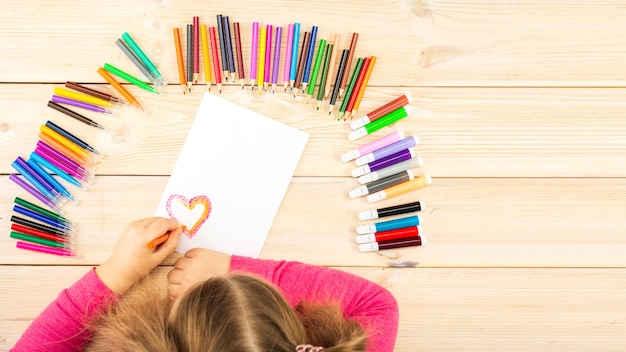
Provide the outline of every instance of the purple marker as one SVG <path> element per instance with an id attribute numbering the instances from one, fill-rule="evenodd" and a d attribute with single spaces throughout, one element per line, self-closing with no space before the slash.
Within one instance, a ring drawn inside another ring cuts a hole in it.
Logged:
<path id="1" fill-rule="evenodd" d="M 9 179 L 18 185 L 36 198 L 43 203 L 55 211 L 59 211 L 59 208 L 43 194 L 23 180 L 19 178 L 16 174 L 10 174 Z"/>
<path id="2" fill-rule="evenodd" d="M 416 156 L 415 150 L 412 148 L 408 148 L 410 149 L 405 149 L 393 154 L 354 169 L 351 173 L 352 177 L 358 177 L 374 171 L 376 171 L 403 161 L 408 160 Z"/>
<path id="3" fill-rule="evenodd" d="M 81 174 L 76 170 L 64 163 L 60 160 L 54 156 L 49 153 L 48 151 L 38 147 L 35 150 L 36 153 L 43 158 L 68 174 L 72 176 L 78 178 L 83 179 L 86 177 Z"/>
<path id="4" fill-rule="evenodd" d="M 37 142 L 37 148 L 43 149 L 46 153 L 62 162 L 69 167 L 77 171 L 86 175 L 90 173 L 88 169 L 84 166 L 75 161 L 53 147 L 46 143 L 41 140 Z"/>
<path id="5" fill-rule="evenodd" d="M 96 105 L 86 103 L 76 100 L 63 97 L 57 95 L 53 95 L 51 101 L 56 103 L 69 105 L 88 110 L 96 112 L 103 113 L 111 114 L 112 112 L 104 108 L 100 107 Z"/>
<path id="6" fill-rule="evenodd" d="M 278 79 L 278 75 L 280 58 L 280 53 L 282 38 L 282 27 L 278 26 L 280 27 L 276 27 L 275 47 L 274 50 L 274 59 L 272 73 L 272 92 L 275 92 Z"/>
<path id="7" fill-rule="evenodd" d="M 402 150 L 407 149 L 416 145 L 419 143 L 419 138 L 416 136 L 411 136 L 394 143 L 383 148 L 379 149 L 360 157 L 355 160 L 356 165 L 359 166 L 378 160 Z"/>
<path id="8" fill-rule="evenodd" d="M 47 192 L 40 190 L 47 196 L 54 200 L 59 200 L 61 194 L 41 175 L 29 165 L 27 163 L 21 156 L 18 156 L 15 161 L 21 169 L 15 168 L 35 186 L 38 187 L 35 183 L 37 182 L 47 190 Z M 27 176 L 30 175 L 36 182 L 35 182 Z"/>
<path id="9" fill-rule="evenodd" d="M 399 131 L 395 131 L 389 134 L 355 149 L 342 155 L 341 160 L 345 162 L 352 160 L 361 156 L 382 148 L 398 141 L 402 140 L 404 137 L 404 132 L 400 130 Z"/>

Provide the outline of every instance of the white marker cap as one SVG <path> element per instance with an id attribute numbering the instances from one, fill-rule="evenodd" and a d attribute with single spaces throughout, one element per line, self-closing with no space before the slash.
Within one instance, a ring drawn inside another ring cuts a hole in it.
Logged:
<path id="1" fill-rule="evenodd" d="M 372 233 L 374 233 L 376 232 L 376 228 L 375 224 L 368 224 L 370 225 L 365 225 L 357 227 L 356 232 L 360 235 Z"/>
<path id="2" fill-rule="evenodd" d="M 350 127 L 354 130 L 364 126 L 365 125 L 370 122 L 369 117 L 366 115 L 354 121 L 350 124 Z"/>
<path id="3" fill-rule="evenodd" d="M 354 131 L 348 135 L 348 139 L 351 141 L 357 140 L 358 139 L 364 136 L 368 135 L 368 133 L 364 126 L 362 127 L 357 130 Z"/>
<path id="4" fill-rule="evenodd" d="M 379 179 L 378 175 L 376 172 L 372 172 L 365 175 L 361 176 L 358 178 L 358 182 L 361 184 L 365 184 L 370 182 L 375 181 Z"/>
<path id="5" fill-rule="evenodd" d="M 357 166 L 365 165 L 366 164 L 374 161 L 375 159 L 375 157 L 373 153 L 369 153 L 356 159 L 355 162 Z"/>
<path id="6" fill-rule="evenodd" d="M 369 192 L 366 186 L 363 186 L 356 189 L 350 191 L 348 195 L 349 195 L 350 198 L 356 198 L 369 194 Z"/>
<path id="7" fill-rule="evenodd" d="M 367 210 L 369 211 L 364 211 L 359 213 L 358 216 L 359 220 L 370 220 L 377 219 L 379 218 L 377 210 Z"/>
<path id="8" fill-rule="evenodd" d="M 367 243 L 376 242 L 376 238 L 375 234 L 371 233 L 368 234 L 360 235 L 356 237 L 356 242 L 359 244 L 363 244 Z"/>
<path id="9" fill-rule="evenodd" d="M 368 196 L 366 199 L 368 203 L 372 203 L 377 202 L 383 200 L 387 198 L 386 192 L 383 190 L 378 192 L 377 192 Z"/>
<path id="10" fill-rule="evenodd" d="M 342 161 L 345 162 L 352 160 L 359 157 L 360 155 L 360 151 L 359 153 L 358 149 L 355 149 L 342 155 L 341 158 Z"/>
<path id="11" fill-rule="evenodd" d="M 363 166 L 353 169 L 351 172 L 352 177 L 359 177 L 366 174 L 371 172 L 369 165 L 363 165 Z"/>
<path id="12" fill-rule="evenodd" d="M 369 242 L 371 243 L 360 244 L 358 247 L 360 252 L 369 252 L 378 251 L 379 249 L 378 243 L 376 242 Z"/>

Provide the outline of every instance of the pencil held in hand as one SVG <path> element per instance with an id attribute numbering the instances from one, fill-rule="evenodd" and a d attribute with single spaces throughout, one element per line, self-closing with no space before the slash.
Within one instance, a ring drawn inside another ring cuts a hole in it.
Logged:
<path id="1" fill-rule="evenodd" d="M 169 232 L 147 243 L 147 247 L 151 249 L 154 248 L 163 243 L 169 239 L 170 234 Z"/>

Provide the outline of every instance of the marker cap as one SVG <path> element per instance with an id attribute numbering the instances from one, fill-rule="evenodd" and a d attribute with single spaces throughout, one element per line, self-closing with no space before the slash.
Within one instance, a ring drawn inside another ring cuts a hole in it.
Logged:
<path id="1" fill-rule="evenodd" d="M 376 225 L 374 224 L 370 224 L 368 225 L 364 225 L 357 227 L 356 232 L 360 235 L 372 233 L 375 233 L 376 231 Z"/>
<path id="2" fill-rule="evenodd" d="M 369 194 L 369 192 L 366 186 L 362 186 L 349 192 L 349 197 L 352 198 L 356 198 Z"/>
<path id="3" fill-rule="evenodd" d="M 364 165 L 362 166 L 361 166 L 352 170 L 351 172 L 351 176 L 355 178 L 367 174 L 371 172 L 369 165 Z"/>
<path id="4" fill-rule="evenodd" d="M 374 242 L 376 242 L 376 237 L 374 233 L 369 233 L 367 234 L 356 236 L 356 242 L 359 244 L 364 244 Z"/>
<path id="5" fill-rule="evenodd" d="M 360 154 L 358 149 L 356 149 L 341 155 L 341 159 L 343 162 L 347 162 L 356 158 L 360 157 Z"/>
<path id="6" fill-rule="evenodd" d="M 364 211 L 359 213 L 358 216 L 359 220 L 370 220 L 377 219 L 379 218 L 377 210 L 367 210 L 369 211 Z"/>

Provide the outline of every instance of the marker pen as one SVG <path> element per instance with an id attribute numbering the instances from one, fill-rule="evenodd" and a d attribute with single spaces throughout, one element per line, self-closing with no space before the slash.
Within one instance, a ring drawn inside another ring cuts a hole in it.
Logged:
<path id="1" fill-rule="evenodd" d="M 422 237 L 394 240 L 379 242 L 374 242 L 362 244 L 359 245 L 359 251 L 364 252 L 369 252 L 388 249 L 408 247 L 411 246 L 420 246 L 424 243 Z"/>
<path id="2" fill-rule="evenodd" d="M 414 175 L 412 170 L 406 170 L 396 174 L 392 175 L 369 183 L 365 185 L 353 190 L 349 192 L 349 198 L 355 198 L 374 193 L 389 187 L 405 182 L 413 179 Z"/>
<path id="3" fill-rule="evenodd" d="M 59 193 L 65 197 L 73 201 L 75 200 L 71 193 L 60 183 L 51 175 L 40 165 L 33 159 L 29 158 L 26 162 L 29 166 L 41 176 Z"/>
<path id="4" fill-rule="evenodd" d="M 83 184 L 66 172 L 57 166 L 50 160 L 46 159 L 49 157 L 40 155 L 36 150 L 35 152 L 31 152 L 30 157 L 42 165 L 51 172 L 55 173 L 66 181 L 80 188 L 84 188 Z"/>
<path id="5" fill-rule="evenodd" d="M 64 223 L 50 218 L 28 209 L 18 205 L 14 205 L 13 211 L 19 214 L 27 216 L 31 218 L 52 226 L 58 228 L 66 230 L 73 230 L 70 226 Z"/>
<path id="6" fill-rule="evenodd" d="M 355 160 L 356 165 L 359 166 L 375 161 L 395 153 L 402 150 L 407 149 L 416 145 L 419 143 L 419 137 L 415 136 L 410 136 L 387 146 L 369 153 L 360 157 Z"/>
<path id="7" fill-rule="evenodd" d="M 371 203 L 386 199 L 415 190 L 425 187 L 433 182 L 432 181 L 431 176 L 423 175 L 419 177 L 414 179 L 383 190 L 370 195 L 367 197 L 367 201 Z"/>
<path id="8" fill-rule="evenodd" d="M 392 111 L 409 104 L 413 102 L 412 96 L 408 93 L 406 93 L 401 96 L 368 113 L 367 114 L 352 122 L 350 126 L 354 130 L 355 130 L 387 114 Z"/>
<path id="9" fill-rule="evenodd" d="M 354 169 L 351 172 L 352 177 L 358 177 L 384 168 L 414 158 L 416 155 L 415 151 L 412 147 L 408 149 L 405 149 L 385 157 Z"/>
<path id="10" fill-rule="evenodd" d="M 423 163 L 423 159 L 419 156 L 399 163 L 397 163 L 392 165 L 376 171 L 363 175 L 358 178 L 358 182 L 361 184 L 366 184 L 373 181 L 395 174 L 417 167 L 421 166 Z"/>
<path id="11" fill-rule="evenodd" d="M 342 155 L 341 158 L 342 161 L 346 162 L 384 147 L 403 139 L 404 137 L 404 132 L 400 130 L 399 131 L 395 131 L 389 134 L 355 149 Z"/>
<path id="12" fill-rule="evenodd" d="M 407 105 L 393 111 L 378 119 L 372 122 L 367 124 L 360 128 L 354 131 L 348 135 L 348 139 L 352 141 L 356 140 L 362 137 L 372 133 L 403 118 L 410 115 L 410 109 Z"/>
<path id="13" fill-rule="evenodd" d="M 420 215 L 415 215 L 397 219 L 370 224 L 357 227 L 356 232 L 360 235 L 380 232 L 398 229 L 418 226 L 422 224 L 422 219 Z"/>
<path id="14" fill-rule="evenodd" d="M 398 205 L 360 212 L 357 217 L 361 220 L 371 220 L 379 218 L 384 217 L 403 214 L 407 213 L 420 211 L 424 209 L 424 203 L 420 201 L 408 203 Z"/>
<path id="15" fill-rule="evenodd" d="M 422 230 L 420 226 L 410 226 L 412 227 L 407 227 L 372 233 L 363 234 L 356 237 L 356 243 L 361 244 L 375 242 L 381 242 L 400 239 L 414 237 L 418 237 L 422 235 Z"/>
<path id="16" fill-rule="evenodd" d="M 48 199 L 58 205 L 59 200 L 58 193 L 52 191 L 50 188 L 46 187 L 45 183 L 38 178 L 25 168 L 23 164 L 21 164 L 16 158 L 16 161 L 12 162 L 11 166 L 23 176 L 40 192 L 48 198 Z"/>

